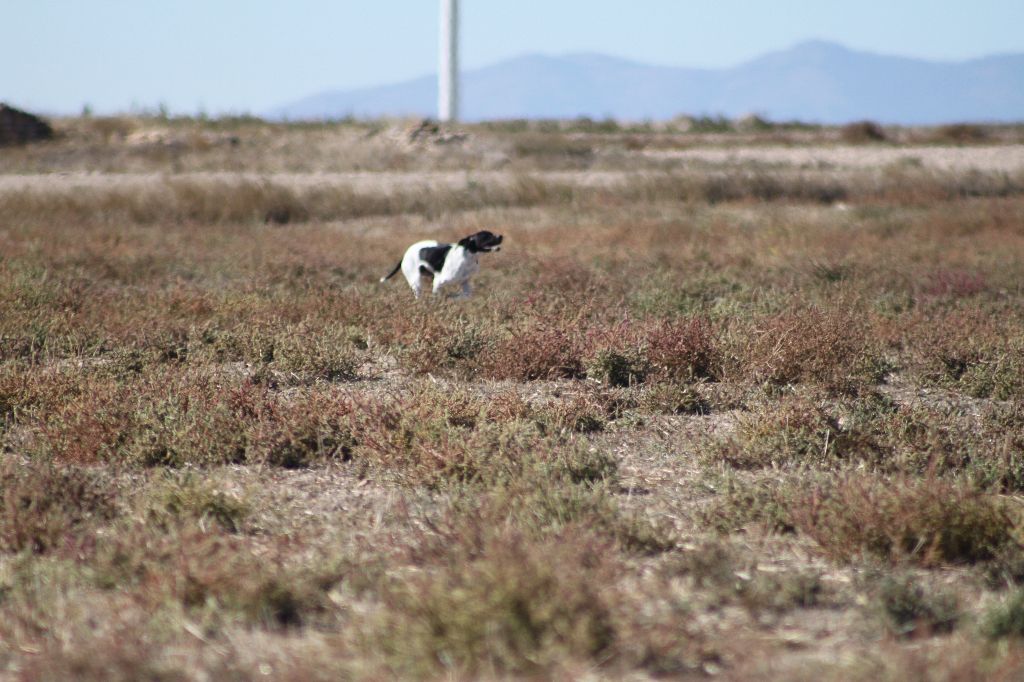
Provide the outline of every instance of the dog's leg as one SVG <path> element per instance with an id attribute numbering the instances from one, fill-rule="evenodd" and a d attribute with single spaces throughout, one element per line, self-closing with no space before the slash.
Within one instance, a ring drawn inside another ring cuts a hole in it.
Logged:
<path id="1" fill-rule="evenodd" d="M 413 292 L 415 297 L 419 298 L 421 291 L 421 276 L 417 264 L 411 259 L 407 255 L 402 264 L 402 273 Z"/>
<path id="2" fill-rule="evenodd" d="M 462 284 L 461 288 L 461 292 L 459 298 L 469 298 L 472 293 L 472 288 L 469 280 L 465 280 Z"/>

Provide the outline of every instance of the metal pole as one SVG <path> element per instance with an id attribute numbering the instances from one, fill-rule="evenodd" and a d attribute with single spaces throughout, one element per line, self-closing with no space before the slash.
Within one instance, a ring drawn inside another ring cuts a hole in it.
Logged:
<path id="1" fill-rule="evenodd" d="M 458 122 L 458 0 L 441 0 L 439 77 L 438 78 L 439 95 L 438 108 L 439 119 L 443 122 Z"/>

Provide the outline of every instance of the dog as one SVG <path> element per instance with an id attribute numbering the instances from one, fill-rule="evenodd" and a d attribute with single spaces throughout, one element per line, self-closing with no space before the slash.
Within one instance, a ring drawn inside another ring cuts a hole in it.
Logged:
<path id="1" fill-rule="evenodd" d="M 432 277 L 432 293 L 437 294 L 441 289 L 450 285 L 461 286 L 461 291 L 457 296 L 463 298 L 471 295 L 470 279 L 479 269 L 479 254 L 499 250 L 504 237 L 488 231 L 480 231 L 451 244 L 428 240 L 417 242 L 407 249 L 402 259 L 389 274 L 381 278 L 381 283 L 385 282 L 401 270 L 417 299 L 421 295 L 421 276 Z"/>

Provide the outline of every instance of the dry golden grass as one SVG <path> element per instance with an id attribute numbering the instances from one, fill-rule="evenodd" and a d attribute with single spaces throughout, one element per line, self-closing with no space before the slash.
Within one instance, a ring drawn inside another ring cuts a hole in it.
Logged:
<path id="1" fill-rule="evenodd" d="M 789 140 L 808 153 L 844 131 L 764 126 L 730 133 L 719 120 L 702 121 L 692 133 L 591 121 L 477 125 L 462 142 L 410 141 L 380 122 L 276 127 L 250 120 L 210 121 L 65 120 L 62 140 L 0 157 L 0 670 L 15 679 L 416 678 L 723 676 L 728 679 L 1018 678 L 1024 671 L 1019 586 L 1024 580 L 1021 503 L 1024 486 L 1024 180 L 1016 172 L 948 170 L 917 162 L 883 168 L 762 166 L 740 161 L 698 166 L 650 150 L 753 148 Z M 414 300 L 403 282 L 378 283 L 412 240 L 457 237 L 484 228 L 506 235 L 503 252 L 485 257 L 472 300 Z M 849 148 L 854 155 L 935 139 L 981 150 L 1019 134 L 1014 128 L 884 131 L 886 140 Z M 87 182 L 33 173 L 85 168 L 107 171 Z M 355 171 L 317 184 L 301 174 Z"/>

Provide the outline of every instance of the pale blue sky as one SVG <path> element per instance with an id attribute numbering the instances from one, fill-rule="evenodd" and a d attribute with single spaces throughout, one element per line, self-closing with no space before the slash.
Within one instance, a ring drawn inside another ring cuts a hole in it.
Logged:
<path id="1" fill-rule="evenodd" d="M 161 102 L 177 113 L 258 112 L 316 92 L 395 82 L 436 72 L 438 0 L 164 0 L 7 0 L 0 16 L 0 101 L 49 113 L 77 113 L 87 102 L 99 113 L 156 107 Z M 834 40 L 854 49 L 940 60 L 959 60 L 996 53 L 1024 51 L 1024 0 L 858 0 L 854 2 L 796 0 L 462 0 L 462 68 L 474 68 L 525 53 L 599 52 L 655 64 L 721 68 L 810 39 Z"/>

